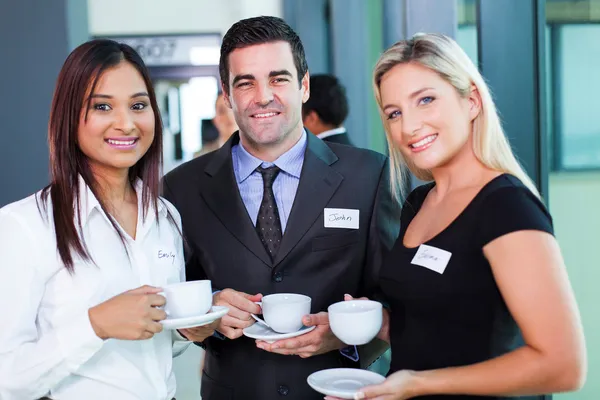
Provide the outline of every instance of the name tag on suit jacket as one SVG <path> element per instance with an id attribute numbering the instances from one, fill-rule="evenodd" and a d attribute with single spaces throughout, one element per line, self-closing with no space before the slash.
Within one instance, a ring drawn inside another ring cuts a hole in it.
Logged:
<path id="1" fill-rule="evenodd" d="M 324 228 L 329 228 L 359 229 L 359 216 L 360 210 L 355 209 L 324 208 Z"/>

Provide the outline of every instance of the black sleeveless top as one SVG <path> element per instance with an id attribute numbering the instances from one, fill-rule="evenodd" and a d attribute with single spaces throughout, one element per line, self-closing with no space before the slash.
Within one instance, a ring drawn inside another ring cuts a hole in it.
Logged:
<path id="1" fill-rule="evenodd" d="M 434 183 L 418 187 L 409 195 L 402 210 L 400 235 L 383 264 L 380 277 L 380 287 L 390 308 L 390 333 L 392 356 L 390 373 L 403 369 L 426 370 L 468 365 L 487 360 L 511 351 L 523 345 L 521 333 L 510 313 L 495 282 L 490 265 L 483 253 L 483 247 L 496 238 L 518 230 L 538 230 L 553 234 L 552 220 L 544 205 L 514 176 L 506 174 L 497 177 L 484 186 L 462 213 L 444 230 L 419 248 L 404 248 L 403 241 L 406 229 L 420 208 Z M 421 396 L 419 399 L 515 399 L 515 397 L 465 396 Z M 544 396 L 528 396 L 519 399 L 539 399 L 550 398 Z M 450 252 L 449 261 L 445 262 L 446 252 Z"/>

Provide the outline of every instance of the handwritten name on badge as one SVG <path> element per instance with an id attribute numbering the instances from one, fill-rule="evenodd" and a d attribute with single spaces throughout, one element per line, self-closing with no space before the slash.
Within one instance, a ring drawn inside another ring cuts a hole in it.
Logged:
<path id="1" fill-rule="evenodd" d="M 161 260 L 170 260 L 172 264 L 174 263 L 175 259 L 176 256 L 174 252 L 170 251 L 168 251 L 158 250 L 158 259 Z"/>
<path id="2" fill-rule="evenodd" d="M 443 274 L 447 266 L 452 255 L 452 253 L 442 249 L 426 245 L 421 245 L 410 263 L 427 268 L 438 273 Z"/>
<path id="3" fill-rule="evenodd" d="M 324 208 L 324 228 L 338 228 L 355 229 L 359 229 L 359 210 L 355 209 L 348 209 L 328 208 Z"/>

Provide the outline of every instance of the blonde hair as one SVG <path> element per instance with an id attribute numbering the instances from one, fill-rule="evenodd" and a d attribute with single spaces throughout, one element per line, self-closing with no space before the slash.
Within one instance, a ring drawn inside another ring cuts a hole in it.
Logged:
<path id="1" fill-rule="evenodd" d="M 441 34 L 416 34 L 410 39 L 397 42 L 383 53 L 375 66 L 373 81 L 375 94 L 386 133 L 390 158 L 390 177 L 393 193 L 397 201 L 401 202 L 409 169 L 418 178 L 425 181 L 433 180 L 431 171 L 420 169 L 409 163 L 395 147 L 390 132 L 387 118 L 384 113 L 381 99 L 380 84 L 384 75 L 399 64 L 416 63 L 436 72 L 456 89 L 461 96 L 465 97 L 469 95 L 473 85 L 477 88 L 481 99 L 481 109 L 479 115 L 474 119 L 472 136 L 474 153 L 478 160 L 490 169 L 516 176 L 539 198 L 539 193 L 535 185 L 515 158 L 504 132 L 490 91 L 479 71 L 466 54 L 454 40 Z"/>

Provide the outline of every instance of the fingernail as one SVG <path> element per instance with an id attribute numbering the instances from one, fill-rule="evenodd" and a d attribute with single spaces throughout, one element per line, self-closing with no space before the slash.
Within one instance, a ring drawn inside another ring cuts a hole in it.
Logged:
<path id="1" fill-rule="evenodd" d="M 357 400 L 361 400 L 365 398 L 365 394 L 362 392 L 356 392 L 354 396 L 354 399 Z"/>
<path id="2" fill-rule="evenodd" d="M 350 300 L 354 298 L 352 296 L 348 294 L 344 294 L 344 298 L 347 300 Z"/>

